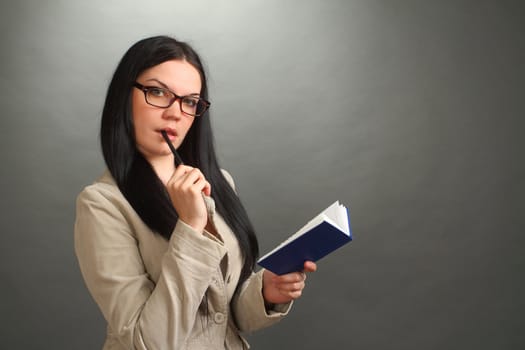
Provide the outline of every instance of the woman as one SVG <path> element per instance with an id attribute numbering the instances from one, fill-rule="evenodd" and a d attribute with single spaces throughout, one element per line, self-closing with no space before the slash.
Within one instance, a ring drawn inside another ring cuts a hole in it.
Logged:
<path id="1" fill-rule="evenodd" d="M 244 209 L 234 190 L 231 176 L 219 168 L 214 149 L 208 110 L 206 77 L 199 57 L 189 45 L 169 37 L 159 36 L 139 41 L 128 50 L 117 67 L 108 90 L 101 123 L 101 145 L 108 171 L 93 184 L 85 188 L 78 197 L 75 227 L 75 249 L 86 284 L 108 323 L 105 349 L 245 349 L 249 346 L 239 333 L 253 331 L 273 324 L 287 314 L 293 300 L 299 297 L 304 287 L 305 273 L 301 272 L 278 276 L 264 269 L 254 273 L 258 251 L 257 239 Z M 174 157 L 162 134 L 164 130 L 184 161 L 184 165 L 174 165 Z M 305 262 L 305 272 L 315 271 L 316 265 L 312 262 Z"/>

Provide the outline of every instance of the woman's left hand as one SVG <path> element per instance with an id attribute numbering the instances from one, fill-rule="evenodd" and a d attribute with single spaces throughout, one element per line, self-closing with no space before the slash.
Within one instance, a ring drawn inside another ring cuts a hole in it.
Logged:
<path id="1" fill-rule="evenodd" d="M 304 264 L 304 268 L 303 272 L 294 272 L 282 275 L 279 276 L 268 270 L 264 270 L 263 275 L 263 296 L 266 303 L 277 304 L 287 303 L 300 297 L 305 286 L 306 274 L 308 272 L 315 272 L 317 268 L 316 264 L 311 261 L 306 261 Z"/>

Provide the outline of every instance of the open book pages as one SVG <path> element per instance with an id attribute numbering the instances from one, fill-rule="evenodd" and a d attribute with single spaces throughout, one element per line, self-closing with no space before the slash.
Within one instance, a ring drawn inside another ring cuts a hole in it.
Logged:
<path id="1" fill-rule="evenodd" d="M 327 222 L 340 230 L 349 236 L 350 236 L 350 229 L 348 219 L 347 211 L 346 207 L 340 204 L 338 200 L 311 220 L 304 226 L 274 249 L 263 256 L 258 260 L 262 260 L 264 259 L 293 241 L 297 239 L 297 238 L 323 222 Z"/>

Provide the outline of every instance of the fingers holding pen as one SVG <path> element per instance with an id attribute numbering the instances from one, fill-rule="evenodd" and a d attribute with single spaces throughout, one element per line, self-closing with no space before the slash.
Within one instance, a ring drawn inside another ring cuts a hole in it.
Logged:
<path id="1" fill-rule="evenodd" d="M 202 173 L 198 168 L 194 168 L 186 165 L 179 165 L 176 169 L 171 179 L 168 183 L 168 186 L 172 180 L 174 185 L 185 191 L 191 192 L 195 194 L 200 194 L 201 192 L 208 196 L 211 194 L 211 186 Z"/>
<path id="2" fill-rule="evenodd" d="M 207 211 L 202 194 L 209 196 L 211 193 L 211 186 L 199 169 L 184 165 L 179 165 L 176 169 L 171 178 L 167 184 L 167 189 L 173 204 L 181 220 L 194 228 L 198 231 L 202 231 L 206 225 L 207 221 Z"/>

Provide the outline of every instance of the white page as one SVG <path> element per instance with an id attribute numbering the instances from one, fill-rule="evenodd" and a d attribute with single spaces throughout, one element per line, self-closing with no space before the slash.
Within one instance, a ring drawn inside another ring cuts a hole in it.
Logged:
<path id="1" fill-rule="evenodd" d="M 258 260 L 261 260 L 272 254 L 311 229 L 325 221 L 334 226 L 338 228 L 346 234 L 349 235 L 349 229 L 347 213 L 346 208 L 342 205 L 339 204 L 339 201 L 336 201 L 322 212 L 311 220 L 308 223 L 271 251 L 263 256 Z"/>

